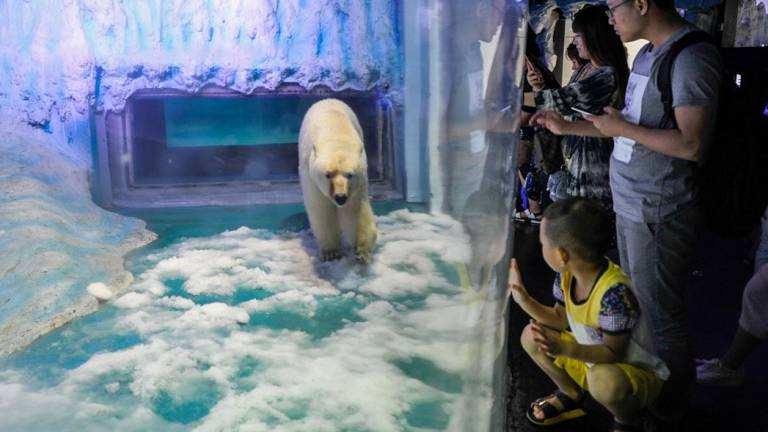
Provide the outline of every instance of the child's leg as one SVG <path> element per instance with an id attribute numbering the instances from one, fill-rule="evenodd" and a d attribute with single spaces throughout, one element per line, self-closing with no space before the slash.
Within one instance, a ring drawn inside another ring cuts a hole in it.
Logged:
<path id="1" fill-rule="evenodd" d="M 523 348 L 534 361 L 549 377 L 561 391 L 573 399 L 578 401 L 581 397 L 581 389 L 577 383 L 570 377 L 564 369 L 554 364 L 554 359 L 539 351 L 536 344 L 533 339 L 533 335 L 529 324 L 523 331 L 521 337 L 521 343 Z M 555 398 L 550 402 L 559 409 L 562 409 L 560 402 Z"/>
<path id="2" fill-rule="evenodd" d="M 589 370 L 587 374 L 587 379 L 589 391 L 593 398 L 611 412 L 616 419 L 622 423 L 634 425 L 639 423 L 639 411 L 641 407 L 641 403 L 637 398 L 633 396 L 633 387 L 625 371 L 616 365 L 612 364 L 595 364 Z"/>

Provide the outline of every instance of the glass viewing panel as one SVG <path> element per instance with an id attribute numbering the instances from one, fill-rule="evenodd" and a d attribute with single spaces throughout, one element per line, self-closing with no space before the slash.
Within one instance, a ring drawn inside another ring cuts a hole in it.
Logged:
<path id="1" fill-rule="evenodd" d="M 134 187 L 199 184 L 247 181 L 298 181 L 298 136 L 303 116 L 313 103 L 327 97 L 314 95 L 269 95 L 224 97 L 135 95 L 130 101 L 128 121 L 129 173 L 129 185 Z M 390 118 L 388 104 L 372 96 L 342 98 L 355 112 L 362 126 L 368 162 L 368 178 L 373 181 L 385 179 L 389 147 L 383 134 L 389 127 Z"/>

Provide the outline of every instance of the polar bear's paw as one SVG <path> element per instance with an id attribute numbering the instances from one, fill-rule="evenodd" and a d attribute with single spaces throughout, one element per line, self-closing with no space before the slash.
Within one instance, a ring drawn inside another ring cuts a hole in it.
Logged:
<path id="1" fill-rule="evenodd" d="M 370 264 L 372 261 L 372 251 L 368 248 L 362 248 L 358 247 L 355 252 L 355 256 L 357 260 L 361 263 L 366 264 Z"/>
<path id="2" fill-rule="evenodd" d="M 325 250 L 321 251 L 320 256 L 321 261 L 331 261 L 340 259 L 342 257 L 342 253 L 341 250 L 337 249 L 331 249 L 329 250 Z"/>

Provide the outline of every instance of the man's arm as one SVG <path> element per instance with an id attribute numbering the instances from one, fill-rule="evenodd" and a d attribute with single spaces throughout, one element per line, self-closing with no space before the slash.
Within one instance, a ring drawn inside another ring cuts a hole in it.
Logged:
<path id="1" fill-rule="evenodd" d="M 713 44 L 697 44 L 681 51 L 675 60 L 672 78 L 672 94 L 675 107 L 673 109 L 677 125 L 675 129 L 663 130 L 635 125 L 623 119 L 618 111 L 610 108 L 605 109 L 606 114 L 588 118 L 602 133 L 611 136 L 622 136 L 633 140 L 651 150 L 669 156 L 698 162 L 714 129 L 713 115 L 717 108 L 715 103 L 721 83 L 722 68 L 720 58 Z"/>
<path id="2" fill-rule="evenodd" d="M 634 124 L 625 120 L 619 111 L 612 108 L 605 108 L 606 114 L 599 116 L 585 116 L 595 128 L 607 136 L 621 136 L 631 139 L 652 150 L 665 155 L 692 161 L 698 161 L 706 139 L 713 131 L 714 122 L 708 121 L 711 117 L 710 107 L 702 106 L 681 106 L 674 108 L 675 117 L 678 125 L 676 129 L 660 129 L 650 128 Z"/>

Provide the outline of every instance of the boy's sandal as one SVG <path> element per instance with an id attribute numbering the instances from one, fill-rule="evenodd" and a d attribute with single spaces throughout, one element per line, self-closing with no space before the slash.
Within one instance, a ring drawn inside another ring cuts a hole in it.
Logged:
<path id="1" fill-rule="evenodd" d="M 614 418 L 613 423 L 611 429 L 612 432 L 643 432 L 642 427 L 638 425 L 634 425 L 623 423 Z"/>
<path id="2" fill-rule="evenodd" d="M 537 399 L 530 406 L 526 414 L 528 420 L 532 423 L 539 426 L 552 426 L 561 422 L 574 419 L 586 415 L 586 411 L 582 408 L 583 402 L 583 397 L 579 400 L 575 400 L 557 389 L 552 395 Z M 556 407 L 548 401 L 552 396 L 558 399 L 563 406 L 562 410 Z M 534 414 L 534 407 L 539 407 L 545 418 L 537 418 Z"/>

